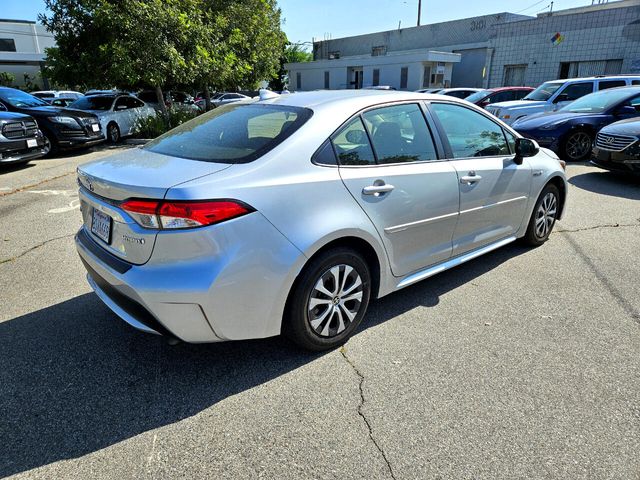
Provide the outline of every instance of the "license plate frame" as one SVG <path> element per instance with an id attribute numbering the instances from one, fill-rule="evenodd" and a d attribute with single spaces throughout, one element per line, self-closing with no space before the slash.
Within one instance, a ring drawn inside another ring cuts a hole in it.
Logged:
<path id="1" fill-rule="evenodd" d="M 99 125 L 97 124 L 93 124 L 92 123 L 91 128 L 93 132 L 98 132 L 99 130 Z"/>
<path id="2" fill-rule="evenodd" d="M 37 139 L 28 139 L 27 138 L 26 143 L 27 148 L 35 148 L 38 146 L 38 142 Z"/>
<path id="3" fill-rule="evenodd" d="M 102 241 L 106 243 L 107 245 L 111 243 L 112 217 L 98 209 L 94 208 L 92 213 L 91 222 L 91 232 L 98 238 Z"/>

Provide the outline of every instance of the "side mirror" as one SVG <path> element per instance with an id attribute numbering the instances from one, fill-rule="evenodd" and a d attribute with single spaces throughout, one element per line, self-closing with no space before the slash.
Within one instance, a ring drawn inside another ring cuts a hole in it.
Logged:
<path id="1" fill-rule="evenodd" d="M 523 158 L 532 157 L 538 154 L 540 149 L 539 145 L 533 140 L 526 138 L 517 138 L 515 142 L 515 153 L 514 162 L 519 165 L 523 163 Z"/>
<path id="2" fill-rule="evenodd" d="M 617 109 L 616 110 L 614 114 L 614 115 L 618 116 L 622 116 L 629 115 L 634 116 L 638 115 L 638 111 L 635 106 L 625 105 L 627 106 L 622 106 Z"/>

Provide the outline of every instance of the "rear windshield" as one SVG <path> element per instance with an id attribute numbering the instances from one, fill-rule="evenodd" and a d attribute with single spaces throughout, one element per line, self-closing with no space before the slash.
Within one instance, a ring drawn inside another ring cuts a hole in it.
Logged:
<path id="1" fill-rule="evenodd" d="M 312 111 L 304 108 L 272 105 L 240 104 L 235 103 L 217 108 L 177 127 L 147 144 L 144 148 L 156 153 L 195 160 L 219 163 L 246 163 L 254 160 L 275 147 L 304 124 L 312 116 Z"/>

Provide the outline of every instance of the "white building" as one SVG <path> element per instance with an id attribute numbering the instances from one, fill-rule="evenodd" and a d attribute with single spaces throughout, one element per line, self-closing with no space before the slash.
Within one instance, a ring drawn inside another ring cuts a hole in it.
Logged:
<path id="1" fill-rule="evenodd" d="M 15 76 L 15 86 L 25 85 L 25 74 L 31 78 L 35 78 L 39 87 L 48 88 L 40 73 L 45 57 L 45 49 L 56 45 L 52 34 L 46 31 L 45 27 L 32 21 L 14 20 L 6 20 L 0 19 L 0 72 L 7 72 Z"/>
<path id="2" fill-rule="evenodd" d="M 426 49 L 416 49 L 403 51 L 383 52 L 372 55 L 357 55 L 307 62 L 286 64 L 285 68 L 289 75 L 289 89 L 297 91 L 324 89 L 355 89 L 374 86 L 391 86 L 400 90 L 414 90 L 433 87 L 445 87 L 450 86 L 453 64 L 460 62 L 461 55 L 456 53 L 434 51 Z"/>

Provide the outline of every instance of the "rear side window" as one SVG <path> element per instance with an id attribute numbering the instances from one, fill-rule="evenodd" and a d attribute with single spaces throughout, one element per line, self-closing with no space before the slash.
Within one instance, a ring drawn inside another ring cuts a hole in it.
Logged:
<path id="1" fill-rule="evenodd" d="M 365 128 L 359 115 L 350 121 L 332 137 L 332 141 L 334 148 L 339 160 L 340 165 L 352 166 L 375 165 L 375 159 Z"/>
<path id="2" fill-rule="evenodd" d="M 599 90 L 603 90 L 612 88 L 621 87 L 626 85 L 626 82 L 623 80 L 613 80 L 609 81 L 600 81 L 598 87 Z"/>
<path id="3" fill-rule="evenodd" d="M 378 163 L 384 164 L 434 160 L 437 158 L 435 147 L 424 117 L 418 105 L 414 104 L 403 104 L 368 111 L 363 114 L 363 118 L 371 139 Z"/>
<path id="4" fill-rule="evenodd" d="M 275 147 L 303 125 L 312 115 L 312 111 L 306 108 L 272 105 L 249 105 L 229 104 L 215 109 L 175 128 L 142 147 L 156 153 L 195 160 L 219 163 L 247 163 L 263 155 Z"/>
<path id="5" fill-rule="evenodd" d="M 441 124 L 449 143 L 454 158 L 486 157 L 490 156 L 509 155 L 510 151 L 502 127 L 483 115 L 477 112 L 459 105 L 434 103 L 431 107 Z"/>

